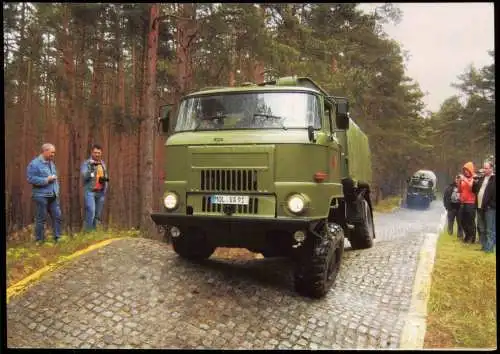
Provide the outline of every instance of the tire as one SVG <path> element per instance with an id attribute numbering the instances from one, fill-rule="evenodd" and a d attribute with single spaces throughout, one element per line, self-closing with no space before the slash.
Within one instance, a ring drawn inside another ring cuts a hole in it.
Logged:
<path id="1" fill-rule="evenodd" d="M 364 198 L 361 202 L 362 221 L 354 224 L 354 228 L 351 232 L 349 240 L 353 249 L 365 249 L 373 247 L 373 241 L 375 236 L 372 215 L 368 202 Z"/>
<path id="2" fill-rule="evenodd" d="M 294 275 L 295 285 L 295 290 L 301 295 L 313 298 L 320 298 L 324 297 L 333 285 L 339 272 L 344 250 L 344 233 L 342 229 L 339 225 L 334 224 L 334 231 L 328 230 L 325 221 L 320 228 L 320 233 L 324 238 L 320 239 L 313 235 L 309 234 L 303 247 L 302 253 L 296 261 L 296 266 Z"/>
<path id="3" fill-rule="evenodd" d="M 180 257 L 192 260 L 197 260 L 206 259 L 210 257 L 214 252 L 216 247 L 208 244 L 206 240 L 203 235 L 197 234 L 185 234 L 178 237 L 172 239 L 173 249 Z"/>

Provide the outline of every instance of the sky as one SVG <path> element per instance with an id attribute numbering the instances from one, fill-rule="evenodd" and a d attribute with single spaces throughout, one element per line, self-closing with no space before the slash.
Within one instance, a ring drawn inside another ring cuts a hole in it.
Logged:
<path id="1" fill-rule="evenodd" d="M 416 80 L 425 94 L 424 100 L 427 110 L 438 111 L 444 100 L 460 92 L 452 87 L 451 83 L 458 82 L 457 77 L 464 72 L 472 64 L 477 68 L 492 64 L 492 60 L 487 51 L 494 49 L 494 8 L 493 3 L 398 3 L 397 5 L 403 12 L 402 20 L 397 24 L 384 24 L 384 31 L 392 38 L 398 41 L 404 50 L 408 51 L 410 56 L 406 63 L 406 75 Z M 379 4 L 365 3 L 360 5 L 361 10 L 370 11 Z"/>

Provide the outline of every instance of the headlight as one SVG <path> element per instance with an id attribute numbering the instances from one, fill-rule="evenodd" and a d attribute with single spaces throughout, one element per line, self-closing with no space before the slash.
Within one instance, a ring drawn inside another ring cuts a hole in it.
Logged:
<path id="1" fill-rule="evenodd" d="M 175 209 L 177 207 L 178 201 L 177 195 L 174 193 L 170 192 L 166 194 L 164 198 L 164 205 L 166 209 L 171 210 Z"/>
<path id="2" fill-rule="evenodd" d="M 306 205 L 306 202 L 304 198 L 300 195 L 295 194 L 297 195 L 292 195 L 288 200 L 288 208 L 291 212 L 296 214 L 301 213 L 304 209 Z"/>

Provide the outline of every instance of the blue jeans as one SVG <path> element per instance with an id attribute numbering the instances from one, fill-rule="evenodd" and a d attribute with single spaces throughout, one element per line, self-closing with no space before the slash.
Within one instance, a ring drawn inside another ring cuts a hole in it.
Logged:
<path id="1" fill-rule="evenodd" d="M 35 203 L 35 236 L 37 241 L 44 241 L 44 231 L 45 223 L 47 218 L 47 214 L 49 213 L 52 221 L 52 225 L 54 234 L 54 239 L 57 241 L 61 235 L 62 215 L 59 203 L 59 200 L 56 196 L 52 197 L 34 196 L 33 199 Z"/>
<path id="2" fill-rule="evenodd" d="M 84 227 L 86 231 L 96 230 L 97 221 L 100 221 L 100 219 L 104 204 L 105 196 L 103 191 L 85 191 L 84 199 L 85 207 L 85 223 Z"/>
<path id="3" fill-rule="evenodd" d="M 486 209 L 477 209 L 477 229 L 481 246 L 481 249 L 484 250 L 486 249 L 486 234 L 487 230 L 486 219 Z"/>
<path id="4" fill-rule="evenodd" d="M 490 208 L 485 211 L 486 227 L 486 234 L 485 251 L 488 252 L 493 252 L 494 249 L 496 245 L 496 209 L 492 209 Z"/>

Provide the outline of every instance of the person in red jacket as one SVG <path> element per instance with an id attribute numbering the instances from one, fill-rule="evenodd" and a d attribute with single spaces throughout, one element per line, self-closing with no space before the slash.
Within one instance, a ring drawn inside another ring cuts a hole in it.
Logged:
<path id="1" fill-rule="evenodd" d="M 462 169 L 463 173 L 460 177 L 460 182 L 458 186 L 458 190 L 460 194 L 460 200 L 461 204 L 459 213 L 461 225 L 464 233 L 464 237 L 463 241 L 466 243 L 474 243 L 476 238 L 476 224 L 475 220 L 476 212 L 476 196 L 472 189 L 474 180 L 473 181 L 474 173 L 474 167 L 472 162 L 467 162 Z"/>

